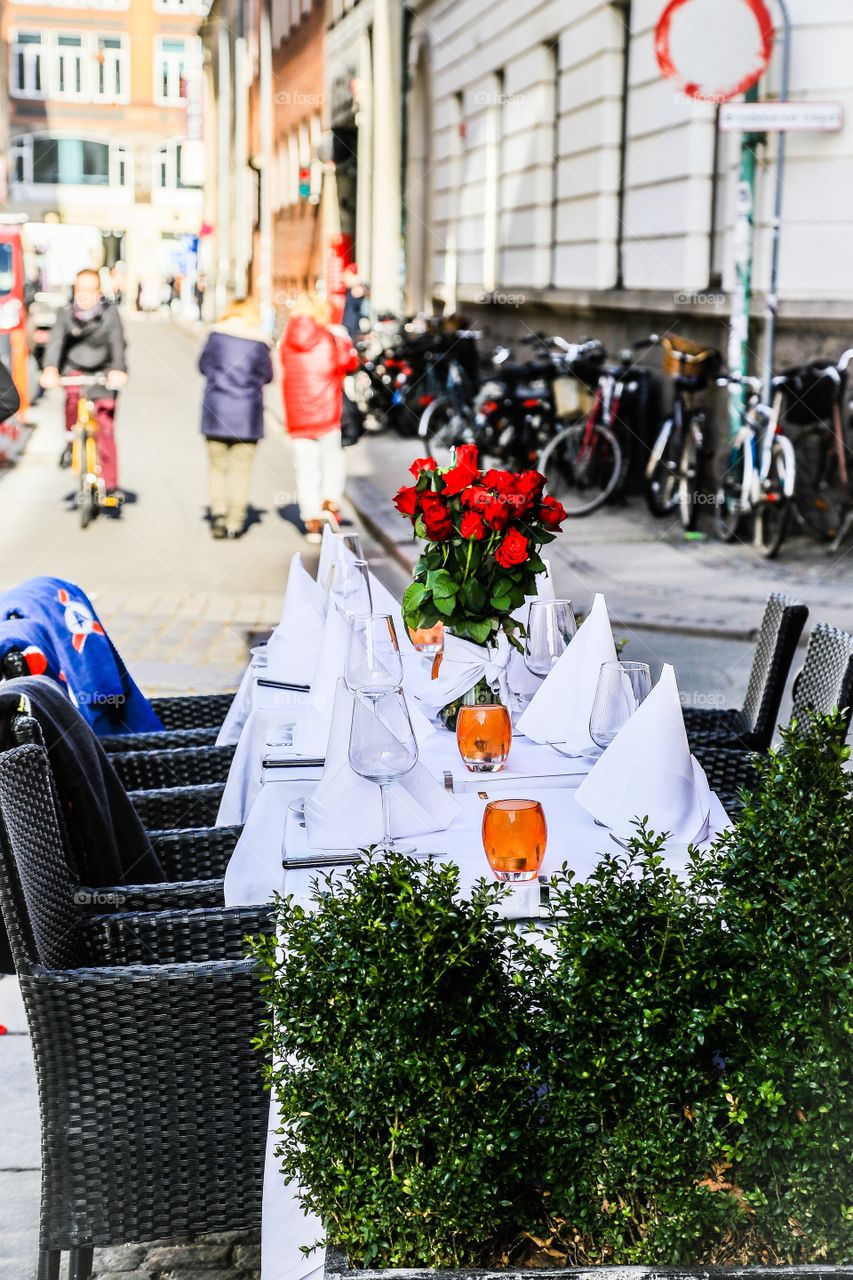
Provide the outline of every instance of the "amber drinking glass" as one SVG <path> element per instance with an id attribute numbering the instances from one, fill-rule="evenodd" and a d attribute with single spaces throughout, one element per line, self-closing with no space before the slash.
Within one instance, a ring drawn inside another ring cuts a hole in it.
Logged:
<path id="1" fill-rule="evenodd" d="M 408 633 L 412 644 L 416 650 L 423 654 L 432 655 L 442 652 L 444 641 L 444 624 L 439 620 L 434 626 L 421 628 L 408 627 Z"/>
<path id="2" fill-rule="evenodd" d="M 510 751 L 512 740 L 512 725 L 507 708 L 500 704 L 462 705 L 457 716 L 456 733 L 459 750 L 466 767 L 473 772 L 496 772 L 503 768 Z"/>
<path id="3" fill-rule="evenodd" d="M 530 881 L 537 876 L 544 857 L 547 837 L 547 826 L 542 806 L 538 801 L 527 799 L 500 799 L 489 802 L 484 813 L 482 831 L 483 844 L 487 859 L 496 879 L 508 882 Z"/>

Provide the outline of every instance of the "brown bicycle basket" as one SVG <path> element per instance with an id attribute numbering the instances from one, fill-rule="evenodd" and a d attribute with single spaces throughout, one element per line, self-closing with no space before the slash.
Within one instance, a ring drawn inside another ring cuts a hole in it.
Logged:
<path id="1" fill-rule="evenodd" d="M 693 377 L 712 376 L 720 366 L 721 360 L 720 352 L 714 348 L 679 337 L 664 337 L 662 341 L 663 353 L 662 371 L 665 375 L 673 377 L 680 375 Z"/>

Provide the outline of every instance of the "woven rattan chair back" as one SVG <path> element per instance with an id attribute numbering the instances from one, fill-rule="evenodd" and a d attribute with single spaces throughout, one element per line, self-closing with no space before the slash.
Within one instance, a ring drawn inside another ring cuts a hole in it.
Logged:
<path id="1" fill-rule="evenodd" d="M 821 621 L 816 624 L 810 636 L 803 667 L 795 683 L 792 714 L 802 732 L 806 731 L 810 713 L 821 715 L 828 714 L 837 708 L 845 712 L 848 726 L 853 712 L 853 635 Z"/>
<path id="2" fill-rule="evenodd" d="M 770 745 L 778 720 L 779 709 L 790 669 L 802 631 L 808 616 L 808 609 L 802 602 L 781 593 L 772 593 L 768 599 L 758 637 L 747 689 L 742 708 L 748 744 L 754 750 L 766 750 Z"/>
<path id="3" fill-rule="evenodd" d="M 74 899 L 75 883 L 66 861 L 46 750 L 33 743 L 12 748 L 0 755 L 0 818 L 3 828 L 3 861 L 4 865 L 3 916 L 17 970 L 39 962 L 51 968 L 73 968 L 90 960 L 83 932 L 83 914 Z"/>

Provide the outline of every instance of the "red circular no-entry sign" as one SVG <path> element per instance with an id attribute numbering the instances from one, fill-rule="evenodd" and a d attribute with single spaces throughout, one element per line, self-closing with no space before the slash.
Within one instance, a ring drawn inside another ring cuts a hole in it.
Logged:
<path id="1" fill-rule="evenodd" d="M 729 101 L 754 85 L 766 69 L 772 53 L 775 32 L 771 15 L 764 0 L 669 0 L 656 28 L 655 46 L 658 63 L 664 76 L 675 80 L 683 93 L 694 99 L 719 103 Z"/>

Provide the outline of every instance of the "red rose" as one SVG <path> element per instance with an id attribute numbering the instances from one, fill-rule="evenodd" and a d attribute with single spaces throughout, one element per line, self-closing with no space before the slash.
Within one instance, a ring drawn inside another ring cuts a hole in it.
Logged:
<path id="1" fill-rule="evenodd" d="M 455 466 L 443 474 L 443 487 L 442 491 L 445 496 L 454 496 L 466 489 L 479 479 L 479 470 L 463 462 L 458 462 Z"/>
<path id="2" fill-rule="evenodd" d="M 403 486 L 398 491 L 393 500 L 394 504 L 401 513 L 410 517 L 414 517 L 418 504 L 418 495 L 415 486 Z"/>
<path id="3" fill-rule="evenodd" d="M 464 444 L 456 447 L 455 460 L 457 465 L 463 465 L 473 470 L 479 470 L 478 457 L 478 450 L 476 445 L 472 444 Z"/>
<path id="4" fill-rule="evenodd" d="M 425 457 L 414 460 L 410 468 L 411 474 L 417 479 L 423 471 L 435 471 L 437 467 L 437 463 L 435 459 L 431 457 Z"/>
<path id="5" fill-rule="evenodd" d="M 447 506 L 437 494 L 423 493 L 420 499 L 421 510 L 428 538 L 433 541 L 442 541 L 448 538 L 453 531 L 453 524 Z"/>
<path id="6" fill-rule="evenodd" d="M 495 560 L 502 568 L 511 569 L 523 563 L 529 558 L 528 541 L 518 530 L 512 529 L 506 534 L 495 553 Z"/>
<path id="7" fill-rule="evenodd" d="M 522 510 L 529 510 L 539 499 L 546 483 L 545 476 L 533 470 L 527 470 L 516 477 L 514 488 L 515 494 L 523 500 Z"/>
<path id="8" fill-rule="evenodd" d="M 499 531 L 504 529 L 509 522 L 512 514 L 510 507 L 504 498 L 499 497 L 491 499 L 482 512 L 485 522 L 493 529 Z"/>
<path id="9" fill-rule="evenodd" d="M 495 490 L 500 494 L 505 495 L 512 491 L 514 487 L 516 478 L 514 474 L 505 470 L 491 469 L 482 476 L 482 483 L 485 487 Z"/>
<path id="10" fill-rule="evenodd" d="M 560 502 L 549 496 L 542 499 L 538 513 L 538 520 L 548 529 L 558 528 L 566 518 L 568 514 Z"/>
<path id="11" fill-rule="evenodd" d="M 493 500 L 492 494 L 486 489 L 480 485 L 473 485 L 461 493 L 460 500 L 463 506 L 475 511 L 483 512 Z"/>
<path id="12" fill-rule="evenodd" d="M 462 518 L 460 525 L 460 532 L 463 538 L 476 540 L 480 540 L 484 538 L 486 532 L 486 528 L 482 518 L 473 511 L 468 511 Z"/>

